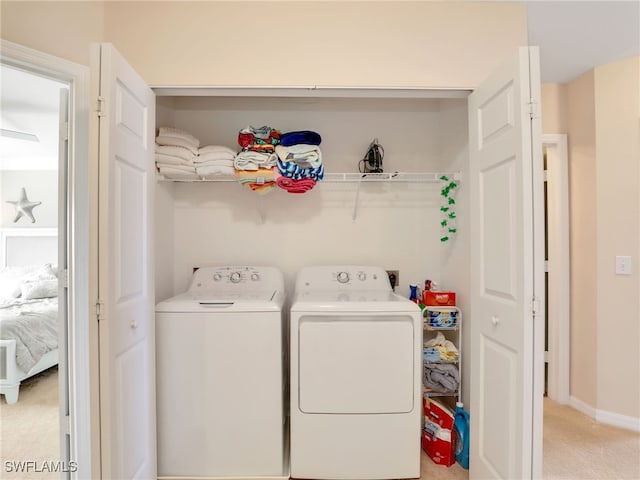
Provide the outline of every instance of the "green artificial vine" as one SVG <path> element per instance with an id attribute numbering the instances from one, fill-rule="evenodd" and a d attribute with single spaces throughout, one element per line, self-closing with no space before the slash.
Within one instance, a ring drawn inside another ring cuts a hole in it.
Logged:
<path id="1" fill-rule="evenodd" d="M 441 233 L 440 242 L 447 242 L 457 231 L 457 218 L 455 210 L 455 199 L 453 196 L 458 186 L 455 180 L 451 180 L 446 175 L 442 175 L 440 179 L 443 186 L 440 193 L 444 201 L 440 208 L 442 218 L 440 223 L 441 229 Z"/>

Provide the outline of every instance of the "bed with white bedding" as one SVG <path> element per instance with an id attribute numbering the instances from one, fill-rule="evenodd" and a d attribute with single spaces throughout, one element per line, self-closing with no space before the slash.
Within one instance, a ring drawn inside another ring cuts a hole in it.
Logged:
<path id="1" fill-rule="evenodd" d="M 58 281 L 55 268 L 48 264 L 0 268 L 0 394 L 4 395 L 7 403 L 11 404 L 17 402 L 20 382 L 58 363 Z"/>

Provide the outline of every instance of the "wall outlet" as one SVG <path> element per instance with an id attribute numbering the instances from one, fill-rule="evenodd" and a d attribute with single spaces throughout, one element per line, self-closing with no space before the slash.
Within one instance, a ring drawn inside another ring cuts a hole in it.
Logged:
<path id="1" fill-rule="evenodd" d="M 397 270 L 386 270 L 392 288 L 399 286 L 399 271 Z"/>

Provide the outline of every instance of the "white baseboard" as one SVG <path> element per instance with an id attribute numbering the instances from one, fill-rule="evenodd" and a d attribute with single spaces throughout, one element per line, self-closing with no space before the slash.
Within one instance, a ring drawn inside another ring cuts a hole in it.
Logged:
<path id="1" fill-rule="evenodd" d="M 575 409 L 601 423 L 637 432 L 640 432 L 640 418 L 633 417 L 607 411 L 597 409 L 580 400 L 575 397 L 571 396 L 568 405 Z"/>

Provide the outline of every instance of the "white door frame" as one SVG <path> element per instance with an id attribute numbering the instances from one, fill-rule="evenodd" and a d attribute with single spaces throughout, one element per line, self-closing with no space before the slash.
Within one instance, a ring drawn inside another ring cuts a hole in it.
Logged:
<path id="1" fill-rule="evenodd" d="M 544 134 L 542 138 L 543 147 L 547 149 L 547 199 L 548 283 L 548 397 L 561 404 L 568 404 L 570 399 L 570 258 L 569 235 L 569 188 L 567 142 L 567 134 Z"/>
<path id="2" fill-rule="evenodd" d="M 0 60 L 4 64 L 61 81 L 69 84 L 69 151 L 67 168 L 68 175 L 66 207 L 67 211 L 67 237 L 68 279 L 68 311 L 67 315 L 68 347 L 65 363 L 68 367 L 68 389 L 60 392 L 61 412 L 69 411 L 69 419 L 62 419 L 63 431 L 68 429 L 69 439 L 69 460 L 76 463 L 68 464 L 70 478 L 96 478 L 94 466 L 97 445 L 92 441 L 90 387 L 90 335 L 88 291 L 89 279 L 89 178 L 88 152 L 89 86 L 89 68 L 78 64 L 0 39 Z"/>

